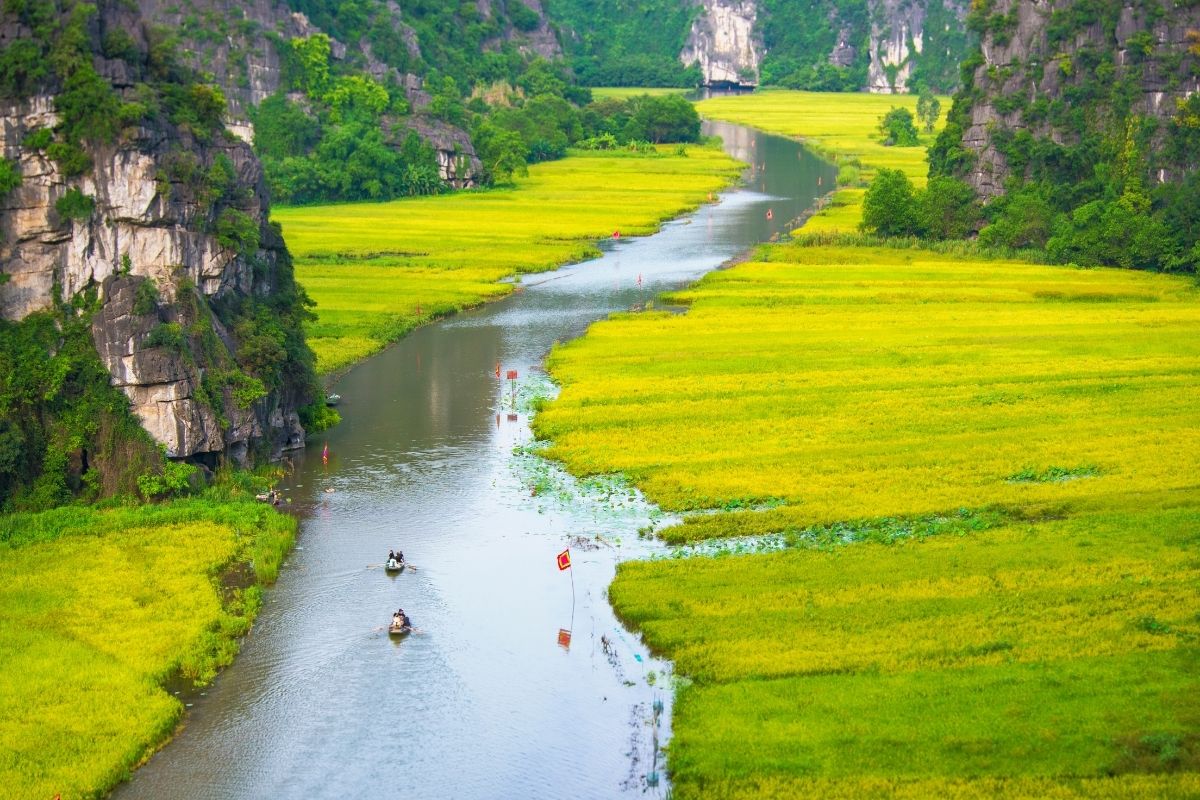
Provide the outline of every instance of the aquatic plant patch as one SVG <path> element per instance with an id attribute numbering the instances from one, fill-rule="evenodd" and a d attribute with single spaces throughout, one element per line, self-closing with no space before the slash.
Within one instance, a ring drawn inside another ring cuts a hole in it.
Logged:
<path id="1" fill-rule="evenodd" d="M 282 556 L 293 540 L 296 521 L 262 504 L 189 501 L 169 505 L 101 510 L 79 507 L 0 518 L 0 797 L 88 797 L 102 795 L 169 736 L 183 712 L 182 703 L 162 687 L 174 675 L 203 685 L 231 661 L 260 604 L 260 585 L 274 579 Z M 242 564 L 251 568 L 251 581 L 222 581 L 223 573 Z"/>
<path id="2" fill-rule="evenodd" d="M 737 180 L 743 166 L 713 146 L 662 147 L 650 153 L 580 152 L 562 160 L 535 165 L 512 188 L 373 203 L 274 208 L 273 219 L 281 223 L 296 264 L 297 277 L 316 303 L 317 320 L 308 327 L 308 339 L 317 355 L 319 372 L 332 373 L 370 355 L 424 322 L 509 294 L 514 286 L 501 280 L 523 273 L 542 271 L 596 255 L 595 241 L 614 235 L 643 235 L 655 231 L 662 222 L 699 206 L 712 192 Z"/>

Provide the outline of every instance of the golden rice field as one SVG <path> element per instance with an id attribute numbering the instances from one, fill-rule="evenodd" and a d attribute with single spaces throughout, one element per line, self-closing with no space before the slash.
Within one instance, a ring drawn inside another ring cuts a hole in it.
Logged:
<path id="1" fill-rule="evenodd" d="M 697 110 L 705 117 L 729 121 L 803 140 L 809 148 L 837 162 L 861 162 L 863 179 L 869 180 L 874 170 L 884 167 L 903 170 L 917 186 L 924 186 L 928 169 L 925 147 L 931 143 L 943 125 L 951 104 L 951 98 L 939 97 L 942 112 L 934 134 L 923 135 L 921 147 L 884 147 L 877 129 L 879 121 L 892 107 L 904 107 L 915 114 L 917 97 L 913 95 L 891 95 L 807 92 L 783 90 L 764 90 L 748 94 L 710 98 L 696 103 Z M 832 204 L 809 219 L 804 227 L 805 232 L 855 231 L 861 218 L 862 189 L 844 188 L 836 191 Z"/>
<path id="2" fill-rule="evenodd" d="M 796 547 L 772 555 L 675 559 L 623 564 L 609 593 L 616 609 L 686 676 L 676 707 L 669 758 L 677 798 L 852 797 L 1183 797 L 1200 795 L 1200 578 L 1200 287 L 1191 279 L 1114 270 L 1051 267 L 910 249 L 778 245 L 668 298 L 689 305 L 687 314 L 620 314 L 553 352 L 548 365 L 563 392 L 534 419 L 553 456 L 579 474 L 622 472 L 661 506 L 685 514 L 683 523 L 663 533 L 670 542 L 788 530 Z M 865 543 L 835 545 L 839 530 L 875 530 Z"/>
<path id="3" fill-rule="evenodd" d="M 163 688 L 163 682 L 177 675 L 204 683 L 232 659 L 259 606 L 259 587 L 222 587 L 221 572 L 238 564 L 251 564 L 260 583 L 274 580 L 283 553 L 294 539 L 295 521 L 263 505 L 248 503 L 222 505 L 194 502 L 107 511 L 74 507 L 38 514 L 11 515 L 0 520 L 0 756 L 0 798 L 92 798 L 105 792 L 170 736 L 184 709 L 180 701 Z"/>
<path id="4" fill-rule="evenodd" d="M 500 280 L 522 273 L 542 271 L 596 254 L 595 241 L 618 230 L 624 235 L 651 234 L 664 221 L 699 206 L 713 192 L 735 181 L 742 166 L 715 147 L 694 145 L 679 156 L 675 146 L 664 146 L 653 154 L 579 152 L 563 160 L 535 165 L 512 188 L 392 201 L 273 209 L 296 261 L 297 277 L 317 304 L 318 319 L 307 331 L 322 373 L 335 372 L 375 352 L 423 322 L 508 294 L 514 287 Z"/>

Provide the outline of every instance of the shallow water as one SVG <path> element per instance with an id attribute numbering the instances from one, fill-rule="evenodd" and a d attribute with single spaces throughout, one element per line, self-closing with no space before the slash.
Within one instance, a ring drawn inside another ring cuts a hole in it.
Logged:
<path id="1" fill-rule="evenodd" d="M 367 797 L 464 798 L 666 796 L 660 745 L 669 736 L 670 665 L 656 660 L 616 620 L 604 596 L 618 561 L 665 551 L 635 533 L 658 515 L 632 492 L 604 483 L 582 486 L 538 458 L 513 452 L 530 443 L 528 398 L 549 389 L 539 366 L 552 343 L 579 336 L 590 322 L 682 285 L 780 232 L 832 185 L 835 172 L 793 142 L 724 123 L 705 123 L 706 133 L 721 135 L 730 153 L 754 165 L 746 185 L 650 237 L 605 242 L 603 258 L 525 279 L 522 290 L 503 301 L 422 329 L 351 371 L 338 383 L 344 422 L 294 457 L 295 475 L 281 486 L 302 518 L 300 537 L 237 660 L 189 709 L 185 728 L 114 795 L 123 798 L 260 798 Z M 402 605 L 420 632 L 396 642 L 380 629 Z M 417 570 L 389 577 L 379 567 L 390 546 L 401 548 Z M 517 399 L 495 369 L 519 371 Z M 573 569 L 560 573 L 554 557 L 570 544 Z M 319 456 L 327 442 L 331 456 L 327 466 Z"/>

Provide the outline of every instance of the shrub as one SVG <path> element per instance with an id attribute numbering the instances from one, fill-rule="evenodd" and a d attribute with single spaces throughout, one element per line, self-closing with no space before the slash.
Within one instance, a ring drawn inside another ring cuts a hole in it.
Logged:
<path id="1" fill-rule="evenodd" d="M 8 159 L 0 158 L 0 200 L 6 196 L 20 185 L 22 177 L 17 163 Z"/>
<path id="2" fill-rule="evenodd" d="M 91 197 L 84 194 L 77 188 L 71 188 L 55 202 L 55 209 L 64 220 L 83 221 L 90 219 L 95 209 L 95 200 Z"/>
<path id="3" fill-rule="evenodd" d="M 162 347 L 181 354 L 186 349 L 186 337 L 181 325 L 176 322 L 158 324 L 150 333 L 146 341 L 146 348 Z"/>
<path id="4" fill-rule="evenodd" d="M 155 283 L 148 279 L 140 283 L 135 290 L 135 299 L 131 309 L 135 315 L 146 315 L 156 310 L 159 300 L 159 295 Z M 122 268 L 129 258 L 127 254 L 122 257 Z"/>
<path id="5" fill-rule="evenodd" d="M 216 222 L 215 231 L 218 242 L 221 246 L 236 250 L 244 256 L 257 250 L 260 242 L 260 233 L 257 221 L 248 214 L 233 208 L 226 208 L 220 214 Z"/>
<path id="6" fill-rule="evenodd" d="M 22 147 L 31 150 L 45 150 L 53 142 L 53 131 L 49 128 L 38 128 L 28 132 L 22 141 Z"/>
<path id="7" fill-rule="evenodd" d="M 196 466 L 180 461 L 165 461 L 159 473 L 146 473 L 137 478 L 138 489 L 146 501 L 172 496 L 176 496 L 186 493 L 190 487 L 191 479 L 196 470 Z"/>

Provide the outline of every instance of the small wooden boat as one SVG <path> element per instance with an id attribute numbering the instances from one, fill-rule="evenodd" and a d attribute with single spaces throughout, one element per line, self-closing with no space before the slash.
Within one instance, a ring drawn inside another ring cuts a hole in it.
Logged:
<path id="1" fill-rule="evenodd" d="M 404 571 L 406 564 L 403 560 L 398 561 L 396 560 L 389 560 L 384 567 L 386 573 L 400 573 Z"/>
<path id="2" fill-rule="evenodd" d="M 332 407 L 338 405 L 342 397 L 338 394 L 334 393 L 326 396 L 325 402 L 326 405 Z"/>

